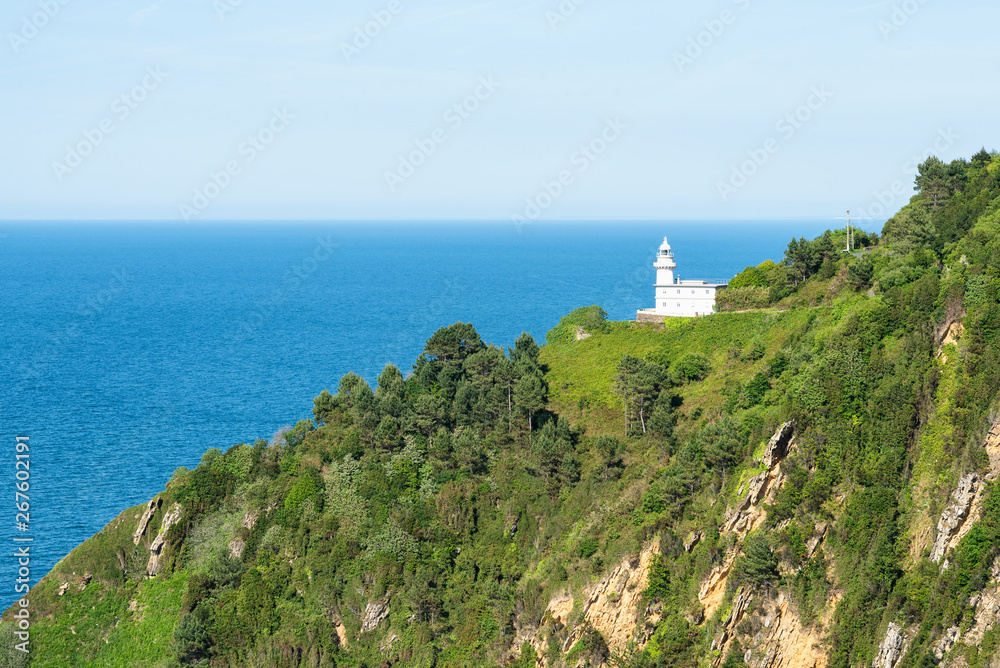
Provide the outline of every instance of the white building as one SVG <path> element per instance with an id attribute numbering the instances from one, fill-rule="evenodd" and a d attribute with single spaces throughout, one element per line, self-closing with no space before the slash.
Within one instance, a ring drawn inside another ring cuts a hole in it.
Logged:
<path id="1" fill-rule="evenodd" d="M 658 321 L 665 317 L 694 317 L 715 314 L 716 294 L 727 287 L 727 283 L 714 283 L 703 280 L 681 280 L 674 272 L 677 266 L 670 246 L 665 236 L 654 264 L 656 271 L 655 293 L 656 301 L 653 309 L 644 309 L 637 312 L 637 321 Z"/>

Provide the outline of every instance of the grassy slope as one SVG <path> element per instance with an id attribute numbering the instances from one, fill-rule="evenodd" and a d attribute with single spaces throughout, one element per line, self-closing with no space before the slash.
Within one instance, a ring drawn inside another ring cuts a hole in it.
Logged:
<path id="1" fill-rule="evenodd" d="M 687 354 L 704 354 L 711 362 L 713 372 L 702 382 L 690 384 L 682 389 L 684 400 L 682 412 L 689 415 L 700 408 L 704 414 L 717 415 L 726 401 L 726 393 L 737 391 L 816 316 L 824 308 L 805 308 L 788 311 L 729 313 L 698 319 L 667 319 L 663 324 L 611 323 L 609 333 L 599 333 L 582 341 L 548 344 L 542 350 L 541 361 L 548 366 L 547 378 L 550 388 L 550 404 L 556 412 L 586 425 L 591 433 L 622 433 L 621 399 L 613 393 L 613 381 L 619 360 L 625 353 L 667 365 Z M 758 361 L 741 361 L 742 352 L 757 342 L 764 345 L 764 353 Z"/>

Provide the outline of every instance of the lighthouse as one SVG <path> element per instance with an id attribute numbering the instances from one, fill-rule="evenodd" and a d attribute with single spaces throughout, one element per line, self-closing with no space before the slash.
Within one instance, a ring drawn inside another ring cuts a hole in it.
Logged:
<path id="1" fill-rule="evenodd" d="M 674 254 L 670 246 L 666 237 L 665 237 L 659 249 L 654 266 L 656 270 L 656 279 L 657 295 L 659 298 L 661 289 L 666 289 L 666 286 L 670 286 L 674 284 L 674 270 L 677 266 L 674 258 Z"/>
<path id="2" fill-rule="evenodd" d="M 691 280 L 681 280 L 675 273 L 677 265 L 673 251 L 666 236 L 658 250 L 654 264 L 656 275 L 654 308 L 639 310 L 637 314 L 637 321 L 660 321 L 665 317 L 697 317 L 715 313 L 716 294 L 727 287 L 727 283 L 723 281 Z"/>

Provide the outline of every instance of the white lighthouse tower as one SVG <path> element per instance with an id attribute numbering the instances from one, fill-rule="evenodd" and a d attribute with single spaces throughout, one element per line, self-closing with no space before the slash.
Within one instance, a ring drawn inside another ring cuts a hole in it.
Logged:
<path id="1" fill-rule="evenodd" d="M 661 293 L 668 286 L 673 285 L 675 281 L 673 270 L 678 266 L 674 260 L 674 254 L 665 236 L 663 242 L 660 246 L 654 266 L 656 270 L 656 277 L 657 297 L 661 297 Z"/>
<path id="2" fill-rule="evenodd" d="M 654 264 L 656 272 L 655 295 L 656 301 L 653 309 L 644 309 L 637 312 L 637 321 L 659 321 L 666 317 L 696 317 L 715 313 L 716 294 L 727 287 L 727 282 L 711 282 L 704 280 L 682 280 L 673 272 L 677 267 L 672 249 L 665 236 L 663 242 L 660 246 Z"/>

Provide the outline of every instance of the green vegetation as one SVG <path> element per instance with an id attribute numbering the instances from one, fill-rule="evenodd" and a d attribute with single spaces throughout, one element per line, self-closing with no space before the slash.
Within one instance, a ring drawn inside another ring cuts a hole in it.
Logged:
<path id="1" fill-rule="evenodd" d="M 458 323 L 435 332 L 409 374 L 387 365 L 374 388 L 353 373 L 315 398 L 312 417 L 257 443 L 207 451 L 196 469 L 176 471 L 137 544 L 132 540 L 145 506 L 128 510 L 60 562 L 30 593 L 34 614 L 32 665 L 43 666 L 512 666 L 595 666 L 603 662 L 631 668 L 705 666 L 739 591 L 752 593 L 752 607 L 783 597 L 799 620 L 825 638 L 831 668 L 869 666 L 890 622 L 905 629 L 910 647 L 896 668 L 935 663 L 934 648 L 945 629 L 972 625 L 970 598 L 987 587 L 1000 551 L 1000 488 L 985 484 L 977 512 L 943 568 L 928 559 L 931 533 L 960 476 L 991 465 L 981 443 L 1000 406 L 1000 157 L 983 152 L 967 162 L 921 164 L 916 197 L 875 236 L 858 233 L 859 257 L 844 252 L 844 230 L 791 242 L 781 262 L 748 267 L 730 284 L 730 313 L 650 324 L 608 322 L 601 307 L 578 308 L 550 331 L 542 348 L 526 333 L 507 349 L 484 343 L 472 325 Z M 639 644 L 605 636 L 578 604 L 583 589 L 651 544 L 656 547 L 639 610 L 657 611 Z M 737 531 L 724 526 L 751 486 L 773 473 L 763 463 L 768 438 L 788 420 L 795 423 L 795 440 L 757 522 Z M 751 608 L 719 662 L 728 668 L 757 664 Z M 957 646 L 969 668 L 985 668 L 998 649 L 995 628 L 976 647 Z M 708 618 L 698 591 L 713 570 L 728 563 L 732 569 Z M 551 598 L 568 592 L 578 598 L 567 619 L 547 611 Z M 162 545 L 155 577 L 146 577 L 153 540 Z M 164 530 L 166 518 L 179 505 L 180 519 Z M 946 346 L 941 340 L 960 323 L 963 327 Z M 0 637 L 11 639 L 9 610 Z"/>

